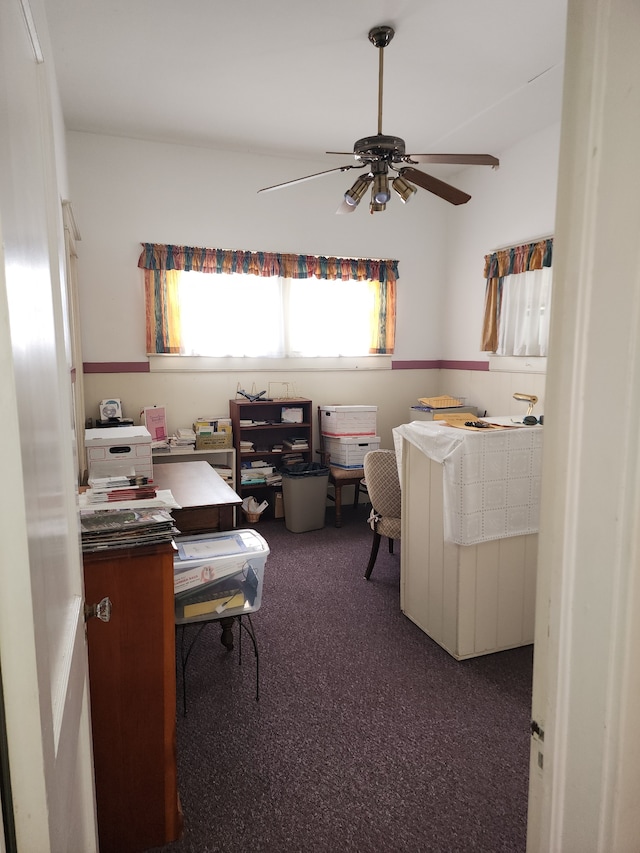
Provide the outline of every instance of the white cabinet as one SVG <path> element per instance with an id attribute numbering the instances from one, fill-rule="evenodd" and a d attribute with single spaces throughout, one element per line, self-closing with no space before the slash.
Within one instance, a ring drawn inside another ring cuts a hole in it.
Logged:
<path id="1" fill-rule="evenodd" d="M 401 610 L 417 625 L 456 659 L 463 659 L 533 643 L 538 533 L 514 536 L 461 546 L 445 539 L 443 465 L 428 456 L 404 437 L 402 441 L 402 495 Z"/>

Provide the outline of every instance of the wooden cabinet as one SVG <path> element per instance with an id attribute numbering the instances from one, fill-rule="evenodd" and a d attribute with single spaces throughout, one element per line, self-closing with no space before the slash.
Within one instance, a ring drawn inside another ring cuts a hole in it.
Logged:
<path id="1" fill-rule="evenodd" d="M 269 486 L 252 484 L 242 485 L 241 474 L 242 466 L 248 462 L 263 460 L 278 469 L 285 463 L 288 450 L 283 444 L 287 439 L 297 439 L 304 440 L 305 444 L 299 451 L 305 462 L 313 461 L 312 446 L 312 401 L 304 398 L 258 401 L 231 399 L 229 405 L 232 423 L 237 466 L 236 479 L 236 491 L 242 496 L 253 494 L 259 500 L 265 497 L 269 500 L 269 492 L 273 491 Z M 302 409 L 302 422 L 293 423 L 283 421 L 283 409 Z M 242 441 L 247 441 L 253 444 L 253 450 L 242 450 Z M 273 449 L 281 446 L 282 450 Z"/>
<path id="2" fill-rule="evenodd" d="M 176 684 L 173 574 L 173 550 L 170 544 L 157 545 L 84 554 L 85 600 L 90 605 L 108 597 L 113 604 L 109 623 L 92 617 L 87 624 L 91 709 L 100 853 L 135 853 L 165 844 L 179 838 L 182 826 L 177 785 L 176 748 Z"/>

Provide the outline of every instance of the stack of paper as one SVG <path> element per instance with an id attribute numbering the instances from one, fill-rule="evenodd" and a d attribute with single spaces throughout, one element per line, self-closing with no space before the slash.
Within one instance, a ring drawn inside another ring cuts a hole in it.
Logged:
<path id="1" fill-rule="evenodd" d="M 92 551 L 137 546 L 171 541 L 179 531 L 175 528 L 173 518 L 168 510 L 154 508 L 120 509 L 81 509 L 80 516 L 82 551 Z"/>

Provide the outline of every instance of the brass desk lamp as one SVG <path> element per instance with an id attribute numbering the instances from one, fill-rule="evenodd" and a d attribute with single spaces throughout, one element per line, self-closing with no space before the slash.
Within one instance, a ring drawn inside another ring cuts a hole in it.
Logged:
<path id="1" fill-rule="evenodd" d="M 520 393 L 514 393 L 513 398 L 519 401 L 523 401 L 529 404 L 525 417 L 523 419 L 523 423 L 529 423 L 528 419 L 530 416 L 533 422 L 537 422 L 537 419 L 532 416 L 533 407 L 538 402 L 538 398 L 536 395 L 532 395 Z"/>

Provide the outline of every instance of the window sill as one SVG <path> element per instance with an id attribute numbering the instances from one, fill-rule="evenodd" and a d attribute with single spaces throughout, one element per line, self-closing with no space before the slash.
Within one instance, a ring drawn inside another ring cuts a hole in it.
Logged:
<path id="1" fill-rule="evenodd" d="M 541 357 L 495 356 L 489 356 L 489 371 L 520 373 L 527 373 L 546 374 L 547 370 L 547 357 Z"/>
<path id="2" fill-rule="evenodd" d="M 356 371 L 381 370 L 391 370 L 392 355 L 373 355 L 361 357 L 311 358 L 221 358 L 153 354 L 148 356 L 151 373 L 177 372 L 214 372 L 218 371 L 231 372 L 263 372 L 274 373 L 278 372 L 331 371 L 352 370 Z"/>

